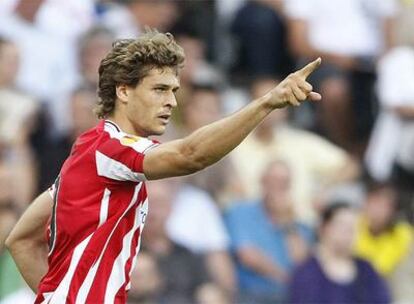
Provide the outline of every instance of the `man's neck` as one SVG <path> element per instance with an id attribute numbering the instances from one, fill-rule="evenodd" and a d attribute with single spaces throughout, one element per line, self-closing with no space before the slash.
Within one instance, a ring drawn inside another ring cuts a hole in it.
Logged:
<path id="1" fill-rule="evenodd" d="M 294 222 L 293 213 L 289 210 L 284 211 L 274 210 L 271 208 L 267 207 L 266 202 L 265 205 L 266 212 L 269 218 L 272 223 L 279 226 L 283 226 L 291 224 Z"/>
<path id="2" fill-rule="evenodd" d="M 118 112 L 114 112 L 113 114 L 109 115 L 106 119 L 113 122 L 114 123 L 124 132 L 131 135 L 146 137 L 146 135 L 139 131 L 135 129 L 133 125 L 125 116 Z"/>

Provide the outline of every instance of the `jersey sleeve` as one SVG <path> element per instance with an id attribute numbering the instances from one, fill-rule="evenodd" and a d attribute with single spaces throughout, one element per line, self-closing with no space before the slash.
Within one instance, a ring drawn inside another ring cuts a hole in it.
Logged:
<path id="1" fill-rule="evenodd" d="M 96 160 L 97 174 L 110 179 L 120 181 L 129 181 L 140 182 L 146 180 L 143 170 L 143 162 L 145 153 L 159 144 L 158 142 L 145 138 L 128 135 L 122 135 L 108 139 L 97 148 L 95 158 Z"/>

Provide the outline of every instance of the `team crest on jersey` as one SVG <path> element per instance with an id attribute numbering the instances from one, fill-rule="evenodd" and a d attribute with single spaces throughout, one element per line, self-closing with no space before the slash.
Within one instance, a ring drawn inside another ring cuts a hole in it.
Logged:
<path id="1" fill-rule="evenodd" d="M 125 145 L 126 146 L 130 146 L 134 144 L 140 140 L 140 137 L 137 136 L 127 135 L 120 139 L 121 144 Z"/>

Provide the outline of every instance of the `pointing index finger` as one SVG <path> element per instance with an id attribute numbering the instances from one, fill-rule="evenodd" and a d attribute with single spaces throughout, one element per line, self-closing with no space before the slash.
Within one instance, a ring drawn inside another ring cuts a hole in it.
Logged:
<path id="1" fill-rule="evenodd" d="M 321 58 L 319 56 L 317 59 L 311 62 L 301 69 L 297 71 L 297 74 L 300 76 L 304 77 L 305 79 L 315 70 L 320 66 L 321 62 Z"/>

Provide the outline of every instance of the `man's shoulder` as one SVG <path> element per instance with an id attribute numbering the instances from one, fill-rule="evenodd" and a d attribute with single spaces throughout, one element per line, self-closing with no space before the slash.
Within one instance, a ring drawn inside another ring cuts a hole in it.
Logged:
<path id="1" fill-rule="evenodd" d="M 148 138 L 134 135 L 128 134 L 122 131 L 117 124 L 109 120 L 105 120 L 101 122 L 101 129 L 97 130 L 103 134 L 103 139 L 100 143 L 100 147 L 104 148 L 105 147 L 111 150 L 112 148 L 119 147 L 130 148 L 136 152 L 144 154 L 151 148 L 159 144 L 159 142 Z"/>
<path id="2" fill-rule="evenodd" d="M 261 208 L 260 202 L 247 200 L 243 200 L 245 201 L 240 201 L 236 202 L 229 207 L 226 211 L 225 214 L 228 216 L 234 216 L 243 217 L 247 216 L 250 217 L 254 217 L 258 214 L 260 214 Z"/>

